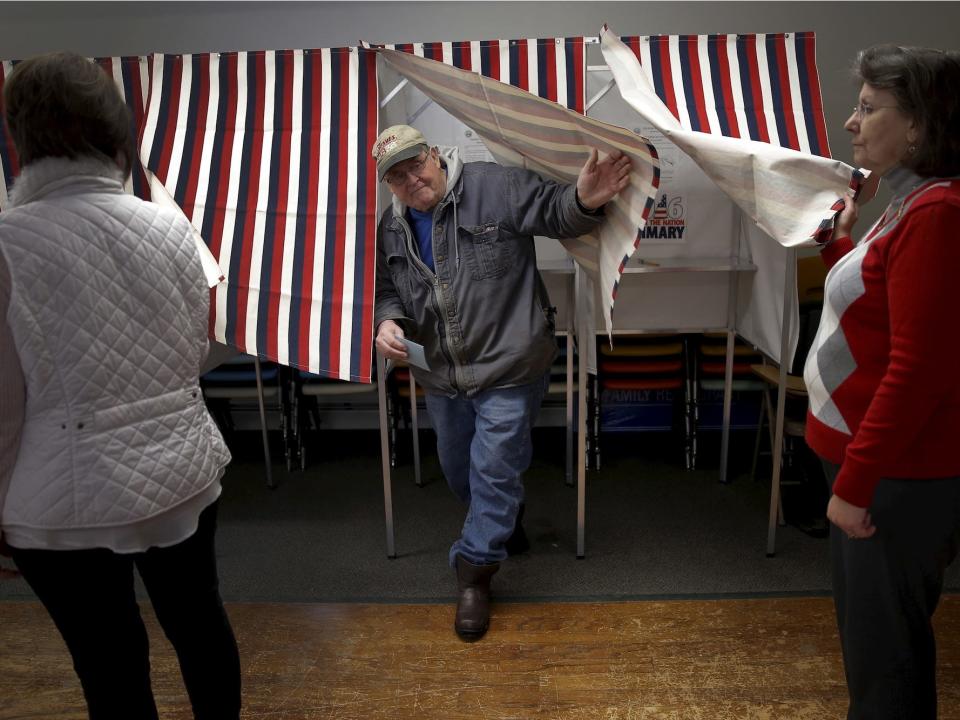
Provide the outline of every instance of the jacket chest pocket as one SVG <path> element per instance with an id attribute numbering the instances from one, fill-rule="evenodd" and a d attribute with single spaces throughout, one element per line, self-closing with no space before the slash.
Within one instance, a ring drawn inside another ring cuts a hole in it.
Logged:
<path id="1" fill-rule="evenodd" d="M 386 259 L 391 279 L 397 294 L 403 305 L 405 313 L 409 315 L 412 304 L 411 288 L 410 267 L 407 257 L 402 254 L 388 254 Z"/>
<path id="2" fill-rule="evenodd" d="M 473 276 L 476 280 L 498 278 L 504 275 L 513 261 L 513 240 L 503 235 L 495 223 L 476 226 L 461 226 L 458 230 L 461 243 L 461 252 L 465 255 Z"/>

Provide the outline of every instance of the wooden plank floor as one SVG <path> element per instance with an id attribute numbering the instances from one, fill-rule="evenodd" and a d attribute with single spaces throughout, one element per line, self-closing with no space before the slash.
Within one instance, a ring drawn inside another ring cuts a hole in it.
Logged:
<path id="1" fill-rule="evenodd" d="M 451 605 L 335 604 L 231 604 L 228 608 L 238 637 L 244 674 L 244 718 L 395 720 L 552 718 L 568 720 L 710 719 L 822 719 L 844 717 L 846 701 L 831 600 L 824 598 L 782 598 L 776 599 L 653 601 L 614 603 L 505 603 L 496 605 L 491 632 L 479 643 L 464 644 L 453 635 Z M 63 645 L 39 603 L 0 602 L 0 718 L 85 718 L 81 694 Z M 945 597 L 938 613 L 941 719 L 960 719 L 960 597 Z M 154 656 L 154 685 L 162 719 L 192 718 L 172 651 L 147 611 Z"/>

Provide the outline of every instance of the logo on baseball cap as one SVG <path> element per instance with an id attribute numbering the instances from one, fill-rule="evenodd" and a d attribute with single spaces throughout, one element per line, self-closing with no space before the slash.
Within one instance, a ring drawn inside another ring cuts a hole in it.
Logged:
<path id="1" fill-rule="evenodd" d="M 385 174 L 396 164 L 404 160 L 418 156 L 422 152 L 429 149 L 426 139 L 417 129 L 407 125 L 394 125 L 383 130 L 377 138 L 372 149 L 372 154 L 376 161 L 378 179 L 382 181 Z"/>

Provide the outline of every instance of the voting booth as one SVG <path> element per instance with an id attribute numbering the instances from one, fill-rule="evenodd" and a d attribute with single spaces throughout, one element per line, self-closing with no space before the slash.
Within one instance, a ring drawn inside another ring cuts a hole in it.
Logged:
<path id="1" fill-rule="evenodd" d="M 97 58 L 114 78 L 131 109 L 131 135 L 138 139 L 139 158 L 127 190 L 182 211 L 193 225 L 211 286 L 210 337 L 253 356 L 322 378 L 369 384 L 374 375 L 372 346 L 376 223 L 390 196 L 378 183 L 369 149 L 380 128 L 401 122 L 417 126 L 434 145 L 458 145 L 465 160 L 492 160 L 526 167 L 570 183 L 592 147 L 629 153 L 635 167 L 630 186 L 609 204 L 598 235 L 564 242 L 537 238 L 538 257 L 566 346 L 565 419 L 568 429 L 568 469 L 575 461 L 578 491 L 578 556 L 584 555 L 587 375 L 597 373 L 596 337 L 615 349 L 620 338 L 666 333 L 722 333 L 725 339 L 720 479 L 725 479 L 736 336 L 781 364 L 781 386 L 797 341 L 795 253 L 829 223 L 845 190 L 860 179 L 853 169 L 828 158 L 812 34 L 619 36 L 604 26 L 599 37 L 534 38 L 450 41 L 362 47 Z M 384 383 L 378 383 L 388 556 L 395 553 Z M 20 166 L 5 127 L 0 134 L 0 212 Z M 14 63 L 0 62 L 0 90 Z M 770 507 L 777 503 L 777 464 Z"/>
<path id="2" fill-rule="evenodd" d="M 652 334 L 723 333 L 726 338 L 723 381 L 721 481 L 725 479 L 733 387 L 734 341 L 737 336 L 781 364 L 789 365 L 797 342 L 796 250 L 772 239 L 691 155 L 688 148 L 679 148 L 663 130 L 625 101 L 601 53 L 598 38 L 548 38 L 504 41 L 444 42 L 388 46 L 380 65 L 381 127 L 404 122 L 418 127 L 432 144 L 458 146 L 465 160 L 496 160 L 539 168 L 477 132 L 461 99 L 459 74 L 450 70 L 442 83 L 417 67 L 398 62 L 397 52 L 502 79 L 578 111 L 648 139 L 657 150 L 658 176 L 649 213 L 637 234 L 637 248 L 621 265 L 613 299 L 606 296 L 596 279 L 596 270 L 571 261 L 570 247 L 548 238 L 537 238 L 538 263 L 558 313 L 558 327 L 567 338 L 575 337 L 580 349 L 579 377 L 570 381 L 577 389 L 587 387 L 587 373 L 597 373 L 592 339 L 599 334 L 616 351 L 619 338 Z M 811 34 L 623 37 L 671 114 L 686 128 L 696 132 L 751 139 L 807 153 L 829 156 L 816 74 L 814 39 Z M 578 392 L 579 409 L 567 416 L 577 418 L 578 532 L 577 555 L 584 553 L 584 444 L 590 417 L 584 392 Z M 656 391 L 653 404 L 665 405 L 663 393 Z M 381 210 L 390 200 L 381 196 Z"/>

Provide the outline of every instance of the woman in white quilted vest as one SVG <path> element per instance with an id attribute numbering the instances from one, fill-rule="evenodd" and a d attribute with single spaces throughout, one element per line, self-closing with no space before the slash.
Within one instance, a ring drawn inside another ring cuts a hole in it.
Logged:
<path id="1" fill-rule="evenodd" d="M 124 193 L 133 158 L 128 110 L 112 80 L 97 66 L 78 55 L 57 52 L 18 63 L 3 88 L 6 118 L 22 168 L 0 217 L 0 531 L 19 571 L 50 613 L 72 656 L 92 718 L 157 719 L 149 672 L 148 639 L 135 596 L 134 567 L 141 576 L 161 626 L 175 648 L 196 718 L 238 718 L 240 705 L 240 669 L 236 642 L 219 594 L 214 539 L 220 479 L 231 457 L 203 402 L 197 377 L 208 350 L 208 291 L 190 226 L 183 216 Z"/>

